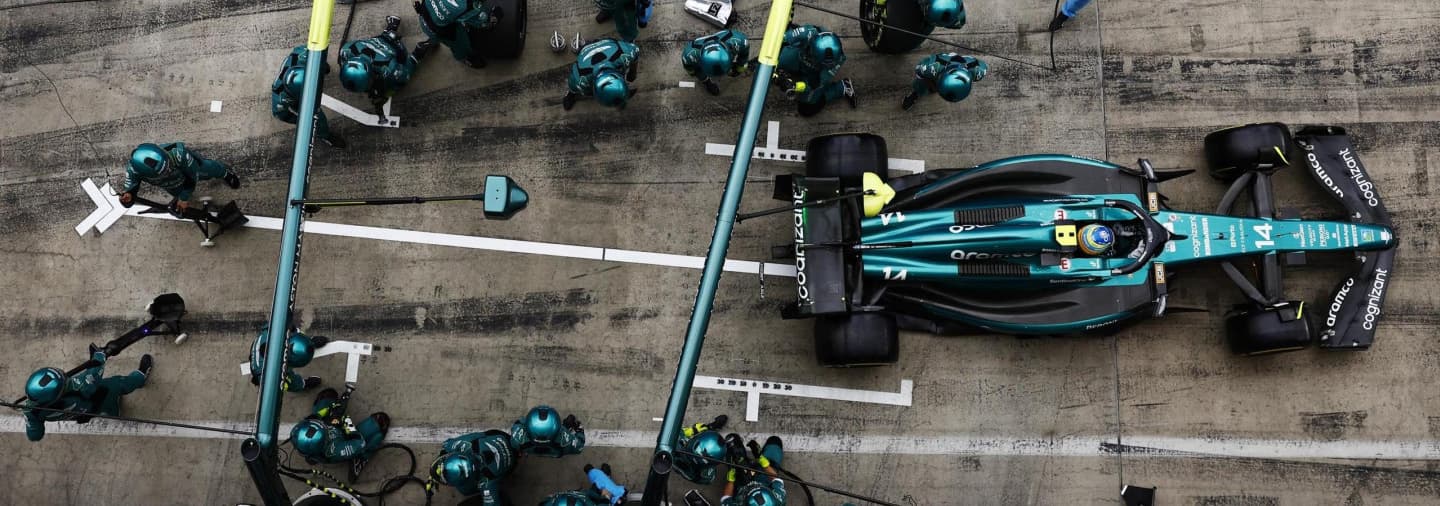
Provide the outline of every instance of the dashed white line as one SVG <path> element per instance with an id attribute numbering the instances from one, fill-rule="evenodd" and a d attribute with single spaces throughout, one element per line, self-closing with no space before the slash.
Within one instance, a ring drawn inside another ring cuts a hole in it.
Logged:
<path id="1" fill-rule="evenodd" d="M 681 88 L 694 88 L 696 85 L 696 83 L 691 81 L 679 81 L 677 85 Z"/>
<path id="2" fill-rule="evenodd" d="M 210 112 L 215 113 L 220 113 L 222 110 L 222 101 L 218 100 L 213 100 L 210 104 Z"/>

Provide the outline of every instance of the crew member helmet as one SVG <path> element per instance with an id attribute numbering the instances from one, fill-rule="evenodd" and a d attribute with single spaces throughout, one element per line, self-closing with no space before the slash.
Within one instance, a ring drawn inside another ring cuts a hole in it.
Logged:
<path id="1" fill-rule="evenodd" d="M 39 405 L 46 405 L 58 401 L 63 393 L 67 379 L 64 373 L 59 368 L 48 367 L 37 370 L 28 378 L 25 389 L 26 396 Z"/>

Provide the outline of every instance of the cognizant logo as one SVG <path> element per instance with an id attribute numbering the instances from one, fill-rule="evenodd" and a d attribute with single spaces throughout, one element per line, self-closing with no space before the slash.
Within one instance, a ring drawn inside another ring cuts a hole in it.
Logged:
<path id="1" fill-rule="evenodd" d="M 1350 174 L 1350 178 L 1356 182 L 1358 188 L 1366 200 L 1367 204 L 1371 207 L 1377 207 L 1379 203 L 1375 193 L 1373 184 L 1361 168 L 1359 163 L 1348 148 L 1341 151 L 1340 153 Z"/>
<path id="2" fill-rule="evenodd" d="M 792 200 L 797 207 L 793 210 L 793 214 L 795 245 L 796 280 L 799 299 L 803 302 L 810 302 L 807 280 L 806 267 L 806 252 L 803 246 L 805 242 L 804 219 L 804 209 L 797 206 L 804 205 L 805 192 L 800 185 L 793 185 Z"/>
<path id="3" fill-rule="evenodd" d="M 1375 270 L 1375 278 L 1370 289 L 1367 299 L 1366 311 L 1363 320 L 1362 327 L 1367 330 L 1373 330 L 1375 322 L 1381 311 L 1380 304 L 1383 299 L 1387 282 L 1388 272 L 1382 269 Z"/>

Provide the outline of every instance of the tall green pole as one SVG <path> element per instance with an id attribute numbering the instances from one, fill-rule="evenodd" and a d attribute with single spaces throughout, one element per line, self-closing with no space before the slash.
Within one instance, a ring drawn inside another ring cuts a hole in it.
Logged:
<path id="1" fill-rule="evenodd" d="M 279 480 L 275 457 L 279 439 L 277 434 L 283 394 L 281 384 L 286 355 L 285 343 L 289 333 L 291 310 L 293 306 L 301 244 L 302 206 L 293 202 L 305 199 L 308 188 L 308 173 L 315 115 L 319 104 L 322 69 L 325 61 L 335 0 L 313 0 L 307 44 L 308 53 L 302 96 L 297 125 L 288 193 L 282 231 L 278 270 L 270 316 L 267 348 L 270 352 L 263 368 L 254 441 L 246 441 L 245 459 L 253 479 L 267 506 L 289 506 L 290 500 Z"/>
<path id="2" fill-rule="evenodd" d="M 771 6 L 747 107 L 732 157 L 732 162 L 724 190 L 711 243 L 704 264 L 702 275 L 672 388 L 642 499 L 644 506 L 658 506 L 667 492 L 668 478 L 674 462 L 676 445 L 684 423 L 684 417 L 721 275 L 755 143 L 772 74 L 776 66 L 792 7 L 792 0 L 775 0 Z"/>

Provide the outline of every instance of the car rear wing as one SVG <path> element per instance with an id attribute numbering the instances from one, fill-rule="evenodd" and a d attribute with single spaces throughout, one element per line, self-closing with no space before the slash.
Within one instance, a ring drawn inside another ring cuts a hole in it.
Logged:
<path id="1" fill-rule="evenodd" d="M 1301 129 L 1295 137 L 1304 154 L 1307 172 L 1342 204 L 1352 222 L 1392 226 L 1391 218 L 1380 197 L 1379 192 L 1359 158 L 1343 128 L 1326 126 L 1315 126 Z M 1366 349 L 1372 344 L 1393 269 L 1397 247 L 1383 250 L 1356 252 L 1359 267 L 1338 284 L 1326 308 L 1320 347 L 1334 349 Z"/>

